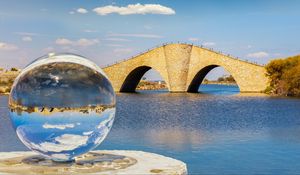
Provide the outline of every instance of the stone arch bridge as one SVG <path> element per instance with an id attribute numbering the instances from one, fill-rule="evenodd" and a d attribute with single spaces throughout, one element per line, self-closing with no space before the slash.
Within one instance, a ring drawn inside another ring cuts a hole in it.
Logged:
<path id="1" fill-rule="evenodd" d="M 157 71 L 165 81 L 170 92 L 197 92 L 200 85 L 207 73 L 216 67 L 222 67 L 230 73 L 236 81 L 239 87 L 241 92 L 261 92 L 267 87 L 268 81 L 264 67 L 256 64 L 240 60 L 202 47 L 186 44 L 168 44 L 153 49 L 130 59 L 102 68 L 111 81 L 115 91 L 120 92 L 134 92 L 141 78 L 148 70 L 153 69 Z"/>

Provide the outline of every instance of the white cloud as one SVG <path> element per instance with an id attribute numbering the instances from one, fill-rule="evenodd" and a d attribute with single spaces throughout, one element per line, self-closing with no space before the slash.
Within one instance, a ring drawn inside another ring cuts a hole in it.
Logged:
<path id="1" fill-rule="evenodd" d="M 138 3 L 136 4 L 129 4 L 128 6 L 124 7 L 114 6 L 110 5 L 101 7 L 98 7 L 92 10 L 95 12 L 99 15 L 107 15 L 112 13 L 116 13 L 120 15 L 124 15 L 141 14 L 156 14 L 171 15 L 175 14 L 175 11 L 171 8 L 157 4 L 147 4 L 143 5 L 143 4 Z"/>
<path id="2" fill-rule="evenodd" d="M 68 160 L 70 157 L 70 155 L 68 154 L 52 154 L 51 157 L 58 159 L 64 160 Z"/>
<path id="3" fill-rule="evenodd" d="M 188 40 L 193 42 L 198 41 L 200 40 L 197 38 L 189 38 Z"/>
<path id="4" fill-rule="evenodd" d="M 56 44 L 61 45 L 71 45 L 74 43 L 70 40 L 65 38 L 58 38 L 55 42 Z"/>
<path id="5" fill-rule="evenodd" d="M 83 132 L 83 135 L 90 135 L 94 132 L 92 131 L 86 131 L 88 132 Z"/>
<path id="6" fill-rule="evenodd" d="M 58 45 L 62 45 L 67 46 L 65 45 L 81 46 L 89 46 L 94 45 L 99 43 L 99 40 L 97 39 L 90 39 L 82 38 L 76 41 L 74 41 L 64 38 L 59 38 L 54 42 Z"/>
<path id="7" fill-rule="evenodd" d="M 43 128 L 48 129 L 58 129 L 63 130 L 67 128 L 74 128 L 75 126 L 75 124 L 66 124 L 56 125 L 52 125 L 47 123 L 43 125 Z"/>
<path id="8" fill-rule="evenodd" d="M 88 13 L 88 11 L 86 9 L 82 8 L 78 8 L 76 11 L 79 13 L 84 14 Z"/>
<path id="9" fill-rule="evenodd" d="M 112 41 L 119 41 L 117 42 L 122 41 L 130 41 L 130 40 L 122 38 L 107 38 L 103 40 Z"/>
<path id="10" fill-rule="evenodd" d="M 7 51 L 11 51 L 19 49 L 18 48 L 16 45 L 8 43 L 2 42 L 0 40 L 0 50 Z"/>
<path id="11" fill-rule="evenodd" d="M 76 13 L 74 11 L 70 11 L 69 14 L 72 15 Z"/>
<path id="12" fill-rule="evenodd" d="M 113 47 L 123 47 L 123 45 L 117 44 L 106 44 L 106 46 Z"/>
<path id="13" fill-rule="evenodd" d="M 72 150 L 77 148 L 86 144 L 88 140 L 88 136 L 75 135 L 71 134 L 64 134 L 55 138 L 55 142 L 44 142 L 39 145 L 35 145 L 38 146 L 42 149 L 40 150 L 44 150 L 52 152 L 58 152 Z M 55 143 L 56 142 L 58 143 Z"/>
<path id="14" fill-rule="evenodd" d="M 95 30 L 86 29 L 85 31 L 84 29 L 84 32 L 89 33 L 97 33 L 99 31 Z"/>
<path id="15" fill-rule="evenodd" d="M 254 47 L 251 45 L 247 45 L 247 47 L 245 48 L 250 49 Z"/>
<path id="16" fill-rule="evenodd" d="M 131 53 L 133 50 L 130 48 L 116 48 L 118 49 L 114 49 L 113 52 L 116 53 Z"/>
<path id="17" fill-rule="evenodd" d="M 25 36 L 37 36 L 42 35 L 38 33 L 24 32 L 15 32 L 14 34 Z"/>
<path id="18" fill-rule="evenodd" d="M 77 53 L 78 51 L 78 50 L 73 48 L 73 47 L 68 46 L 64 46 L 60 48 L 66 52 L 73 53 Z"/>
<path id="19" fill-rule="evenodd" d="M 247 54 L 247 57 L 252 58 L 265 58 L 269 56 L 270 55 L 266 52 L 263 51 L 259 52 L 251 53 Z"/>
<path id="20" fill-rule="evenodd" d="M 29 36 L 24 36 L 23 38 L 22 36 L 22 41 L 29 42 L 33 41 L 31 40 L 33 39 Z"/>
<path id="21" fill-rule="evenodd" d="M 115 33 L 113 34 L 109 34 L 109 36 L 115 36 L 128 37 L 132 37 L 147 38 L 162 38 L 162 36 L 153 34 L 125 34 Z"/>
<path id="22" fill-rule="evenodd" d="M 58 153 L 62 151 L 68 151 L 73 150 L 81 146 L 86 145 L 89 138 L 88 136 L 84 136 L 71 134 L 64 134 L 60 136 L 53 138 L 55 139 L 51 142 L 43 142 L 39 144 L 36 144 L 32 142 L 28 142 L 21 136 L 23 135 L 25 135 L 21 133 L 24 131 L 17 129 L 16 132 L 19 137 L 24 144 L 29 147 L 40 150 L 44 152 L 56 152 Z M 62 158 L 64 157 L 59 157 Z"/>
<path id="23" fill-rule="evenodd" d="M 94 45 L 100 42 L 96 39 L 89 39 L 81 38 L 83 39 L 79 39 L 75 44 L 75 45 L 82 46 L 89 46 Z"/>
<path id="24" fill-rule="evenodd" d="M 213 42 L 205 42 L 201 45 L 208 47 L 215 46 L 217 44 Z"/>
<path id="25" fill-rule="evenodd" d="M 55 49 L 52 47 L 47 47 L 43 49 L 45 52 L 53 52 Z"/>

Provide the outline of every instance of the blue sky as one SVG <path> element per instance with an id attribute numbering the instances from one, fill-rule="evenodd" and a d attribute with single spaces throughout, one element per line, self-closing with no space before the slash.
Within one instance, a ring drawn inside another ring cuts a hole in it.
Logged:
<path id="1" fill-rule="evenodd" d="M 167 42 L 185 42 L 199 44 L 237 56 L 243 59 L 257 62 L 262 64 L 266 63 L 271 59 L 300 54 L 299 40 L 300 42 L 300 1 L 296 0 L 248 0 L 191 0 L 187 1 L 181 0 L 144 0 L 140 1 L 126 0 L 48 0 L 26 0 L 22 1 L 16 0 L 1 0 L 0 5 L 0 67 L 17 67 L 21 68 L 36 58 L 51 52 L 70 52 L 82 55 L 89 58 L 101 66 L 130 57 L 159 44 Z"/>

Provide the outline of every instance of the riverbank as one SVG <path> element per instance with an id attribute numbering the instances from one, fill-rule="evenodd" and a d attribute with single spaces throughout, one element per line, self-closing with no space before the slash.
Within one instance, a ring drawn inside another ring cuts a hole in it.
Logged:
<path id="1" fill-rule="evenodd" d="M 8 71 L 0 71 L 0 94 L 9 94 L 10 90 L 15 78 L 17 77 L 20 72 L 19 70 L 12 71 L 6 70 Z"/>
<path id="2" fill-rule="evenodd" d="M 138 84 L 137 89 L 138 90 L 155 90 L 166 89 L 168 88 L 166 83 L 163 81 L 147 81 L 143 80 Z M 238 85 L 234 82 L 226 81 L 205 81 L 201 84 L 205 84 L 220 85 L 232 86 L 236 86 Z"/>
<path id="3" fill-rule="evenodd" d="M 153 81 L 141 80 L 137 87 L 137 90 L 157 90 L 166 89 L 168 88 L 166 83 L 163 81 Z M 233 86 L 238 85 L 234 82 L 228 81 L 205 81 L 201 84 L 207 84 L 218 85 L 222 85 Z"/>
<path id="4" fill-rule="evenodd" d="M 165 82 L 163 81 L 151 81 L 141 80 L 138 85 L 136 89 L 137 90 L 154 90 L 167 89 L 167 86 Z"/>
<path id="5" fill-rule="evenodd" d="M 205 81 L 201 84 L 206 84 L 219 85 L 223 85 L 234 86 L 238 85 L 234 82 L 226 81 Z"/>

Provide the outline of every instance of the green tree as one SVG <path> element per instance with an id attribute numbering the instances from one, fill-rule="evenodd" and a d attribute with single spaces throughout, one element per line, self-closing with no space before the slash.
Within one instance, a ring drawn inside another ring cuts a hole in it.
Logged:
<path id="1" fill-rule="evenodd" d="M 225 79 L 222 77 L 220 77 L 216 80 L 219 82 L 223 82 Z"/>
<path id="2" fill-rule="evenodd" d="M 225 77 L 225 81 L 231 82 L 235 82 L 235 81 L 232 75 L 228 75 L 230 76 Z"/>
<path id="3" fill-rule="evenodd" d="M 10 69 L 12 70 L 10 71 L 18 71 L 20 70 L 14 67 Z"/>

